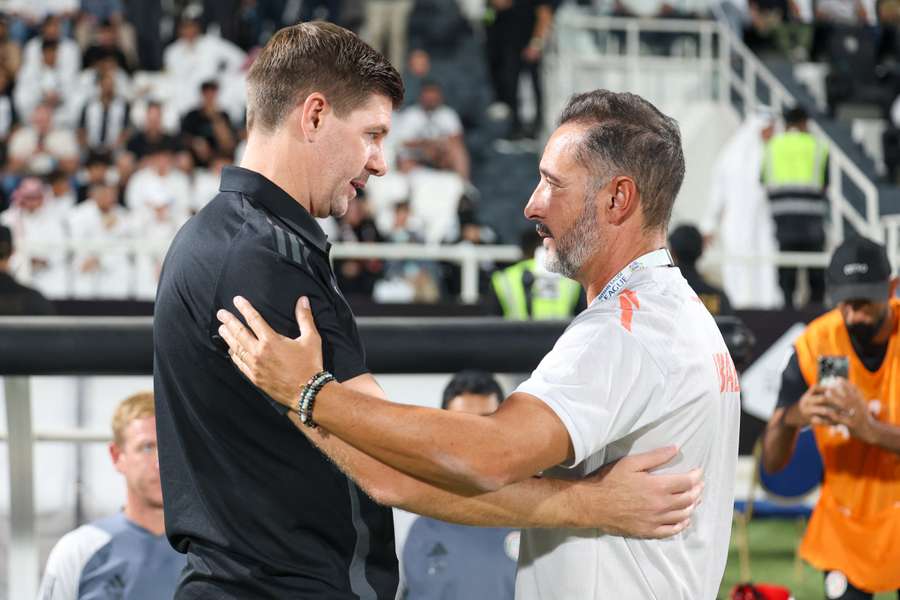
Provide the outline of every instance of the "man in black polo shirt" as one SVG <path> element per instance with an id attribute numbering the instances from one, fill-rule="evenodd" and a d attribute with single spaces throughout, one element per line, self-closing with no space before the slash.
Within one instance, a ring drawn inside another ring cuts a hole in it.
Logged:
<path id="1" fill-rule="evenodd" d="M 384 396 L 366 368 L 363 351 L 351 311 L 339 291 L 328 262 L 328 242 L 312 216 L 341 215 L 368 177 L 385 173 L 382 143 L 390 125 L 392 109 L 400 105 L 403 89 L 398 73 L 380 56 L 351 33 L 328 23 L 305 23 L 278 31 L 258 56 L 248 76 L 248 143 L 241 165 L 223 170 L 220 194 L 184 226 L 173 243 L 163 268 L 155 311 L 155 385 L 160 466 L 169 539 L 175 548 L 187 554 L 187 566 L 175 598 L 261 598 L 394 599 L 398 578 L 391 510 L 383 505 L 395 505 L 430 516 L 471 524 L 596 527 L 654 537 L 680 531 L 694 503 L 697 477 L 648 475 L 647 470 L 675 456 L 670 448 L 634 461 L 627 459 L 599 478 L 585 483 L 532 479 L 481 497 L 455 493 L 408 476 L 300 423 L 295 412 L 287 411 L 244 379 L 232 364 L 218 330 L 216 310 L 243 292 L 275 329 L 291 337 L 299 334 L 294 311 L 297 296 L 307 296 L 320 328 L 325 365 L 341 383 L 362 392 Z M 337 464 L 355 473 L 360 489 L 316 449 L 317 445 L 334 457 Z"/>

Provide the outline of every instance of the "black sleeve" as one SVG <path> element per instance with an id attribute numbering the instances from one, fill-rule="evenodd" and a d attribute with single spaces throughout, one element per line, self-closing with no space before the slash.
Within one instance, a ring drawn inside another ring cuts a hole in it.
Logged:
<path id="1" fill-rule="evenodd" d="M 310 263 L 317 260 L 312 255 L 316 250 L 308 247 L 309 253 L 301 252 L 301 264 L 277 253 L 273 230 L 269 239 L 264 238 L 267 234 L 244 235 L 234 242 L 219 279 L 215 296 L 217 308 L 224 308 L 241 317 L 233 304 L 233 297 L 239 294 L 249 301 L 276 332 L 289 337 L 297 337 L 300 333 L 295 317 L 295 305 L 300 296 L 307 296 L 323 343 L 324 366 L 341 382 L 367 372 L 363 347 L 357 329 L 347 308 L 337 304 L 344 301 L 332 291 L 330 284 Z M 216 338 L 219 324 L 213 310 L 210 334 Z"/>
<path id="2" fill-rule="evenodd" d="M 802 374 L 797 357 L 796 351 L 792 351 L 790 358 L 782 374 L 782 379 L 777 401 L 776 408 L 783 408 L 794 404 L 799 401 L 802 395 L 806 392 L 809 387 Z"/>

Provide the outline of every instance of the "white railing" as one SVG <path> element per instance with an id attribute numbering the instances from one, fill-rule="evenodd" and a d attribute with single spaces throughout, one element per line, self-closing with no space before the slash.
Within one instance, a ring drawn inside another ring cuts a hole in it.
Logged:
<path id="1" fill-rule="evenodd" d="M 878 188 L 815 121 L 810 121 L 810 131 L 828 144 L 829 152 L 829 178 L 828 195 L 831 209 L 832 241 L 835 245 L 844 239 L 844 218 L 860 233 L 878 241 L 884 241 L 884 230 L 881 221 Z M 746 46 L 721 19 L 717 24 L 719 36 L 720 102 L 730 105 L 732 92 L 737 93 L 746 114 L 750 114 L 761 104 L 758 94 L 759 83 L 769 90 L 769 100 L 767 106 L 780 115 L 785 108 L 796 104 L 796 99 L 771 72 Z M 845 177 L 858 187 L 864 198 L 864 213 L 860 213 L 847 198 L 843 189 Z M 738 72 L 735 68 L 735 58 L 739 59 L 743 68 Z"/>
<path id="2" fill-rule="evenodd" d="M 677 19 L 627 18 L 597 15 L 574 6 L 565 6 L 558 12 L 554 27 L 555 34 L 544 61 L 546 110 L 545 123 L 549 131 L 555 127 L 555 119 L 570 95 L 590 88 L 580 82 L 581 78 L 594 82 L 592 87 L 597 87 L 595 74 L 609 75 L 612 70 L 621 74 L 621 89 L 645 95 L 651 94 L 656 98 L 666 98 L 670 96 L 662 77 L 654 77 L 676 70 L 700 75 L 690 86 L 689 93 L 692 99 L 713 99 L 715 92 L 713 84 L 718 67 L 715 57 L 714 43 L 719 27 L 716 22 L 707 20 Z M 648 47 L 641 43 L 641 35 L 646 33 L 680 33 L 698 36 L 699 44 L 695 49 L 686 44 L 681 55 L 648 55 Z"/>
<path id="3" fill-rule="evenodd" d="M 591 88 L 580 79 L 590 80 L 591 69 L 607 67 L 624 73 L 621 89 L 640 93 L 639 80 L 646 88 L 648 75 L 679 69 L 689 69 L 702 76 L 696 79 L 697 85 L 687 90 L 691 97 L 680 99 L 684 102 L 697 98 L 717 101 L 723 106 L 734 108 L 732 92 L 736 95 L 746 115 L 762 104 L 758 88 L 765 87 L 769 92 L 767 105 L 778 113 L 795 102 L 795 98 L 730 28 L 716 3 L 711 3 L 717 20 L 697 20 L 626 18 L 599 16 L 584 8 L 569 6 L 559 12 L 555 25 L 553 44 L 549 44 L 545 64 L 545 85 L 548 108 L 547 125 L 552 129 L 552 120 L 570 95 Z M 811 131 L 828 144 L 830 180 L 828 191 L 832 221 L 831 242 L 837 244 L 844 238 L 844 219 L 860 233 L 881 241 L 885 241 L 885 227 L 891 228 L 893 221 L 880 218 L 878 188 L 839 147 L 817 123 L 811 122 Z M 699 39 L 694 49 L 683 45 L 680 53 L 653 55 L 653 46 L 641 43 L 642 35 L 651 32 L 679 33 Z M 863 212 L 858 211 L 849 200 L 844 186 L 845 180 L 858 187 L 864 199 Z M 766 259 L 780 265 L 802 266 L 804 260 L 796 253 L 782 253 Z M 660 96 L 663 103 L 673 104 L 672 91 Z M 740 257 L 721 257 L 725 259 L 745 260 Z"/>
<path id="4" fill-rule="evenodd" d="M 505 245 L 479 245 L 463 244 L 445 245 L 378 243 L 336 243 L 331 250 L 331 259 L 371 259 L 444 261 L 461 265 L 461 301 L 467 304 L 476 304 L 479 298 L 479 265 L 484 262 L 513 262 L 521 259 L 521 251 L 517 246 Z M 16 275 L 26 283 L 30 281 L 30 257 L 44 253 L 84 253 L 116 251 L 125 252 L 134 257 L 140 254 L 158 254 L 166 251 L 170 242 L 163 240 L 69 240 L 53 242 L 48 241 L 21 243 L 16 247 L 17 261 L 21 266 Z"/>

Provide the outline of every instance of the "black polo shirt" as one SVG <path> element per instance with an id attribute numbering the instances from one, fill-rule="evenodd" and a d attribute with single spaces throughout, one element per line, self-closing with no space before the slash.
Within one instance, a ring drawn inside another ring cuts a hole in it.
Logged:
<path id="1" fill-rule="evenodd" d="M 230 166 L 223 171 L 219 196 L 185 224 L 174 240 L 165 261 L 157 295 L 154 325 L 154 373 L 159 451 L 167 534 L 174 548 L 188 554 L 188 564 L 175 598 L 263 598 L 394 599 L 398 579 L 391 509 L 375 504 L 321 454 L 285 416 L 285 409 L 252 386 L 230 362 L 214 316 L 219 307 L 233 309 L 232 298 L 239 294 L 249 299 L 274 329 L 287 336 L 299 336 L 293 309 L 299 296 L 308 296 L 323 342 L 325 368 L 342 381 L 366 372 L 365 357 L 351 310 L 339 291 L 328 261 L 329 243 L 313 217 L 284 191 L 258 173 Z"/>

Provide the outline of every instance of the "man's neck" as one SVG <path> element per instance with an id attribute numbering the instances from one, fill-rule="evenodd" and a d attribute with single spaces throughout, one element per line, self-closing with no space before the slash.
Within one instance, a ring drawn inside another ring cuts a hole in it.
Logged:
<path id="1" fill-rule="evenodd" d="M 164 515 L 162 507 L 156 508 L 137 501 L 132 499 L 129 493 L 123 513 L 127 519 L 157 536 L 161 535 L 165 532 Z"/>
<path id="2" fill-rule="evenodd" d="M 634 260 L 650 252 L 665 247 L 665 236 L 663 232 L 648 234 L 638 231 L 626 232 L 609 240 L 604 240 L 604 247 L 608 248 L 608 252 L 596 255 L 585 267 L 579 275 L 578 280 L 587 291 L 587 297 L 589 301 L 599 295 L 608 282 Z"/>
<path id="3" fill-rule="evenodd" d="M 289 194 L 293 199 L 310 212 L 310 194 L 307 177 L 305 171 L 307 166 L 305 161 L 297 156 L 298 152 L 296 144 L 289 144 L 288 133 L 282 132 L 270 136 L 252 131 L 248 137 L 247 146 L 240 164 L 241 167 L 261 174 Z"/>

